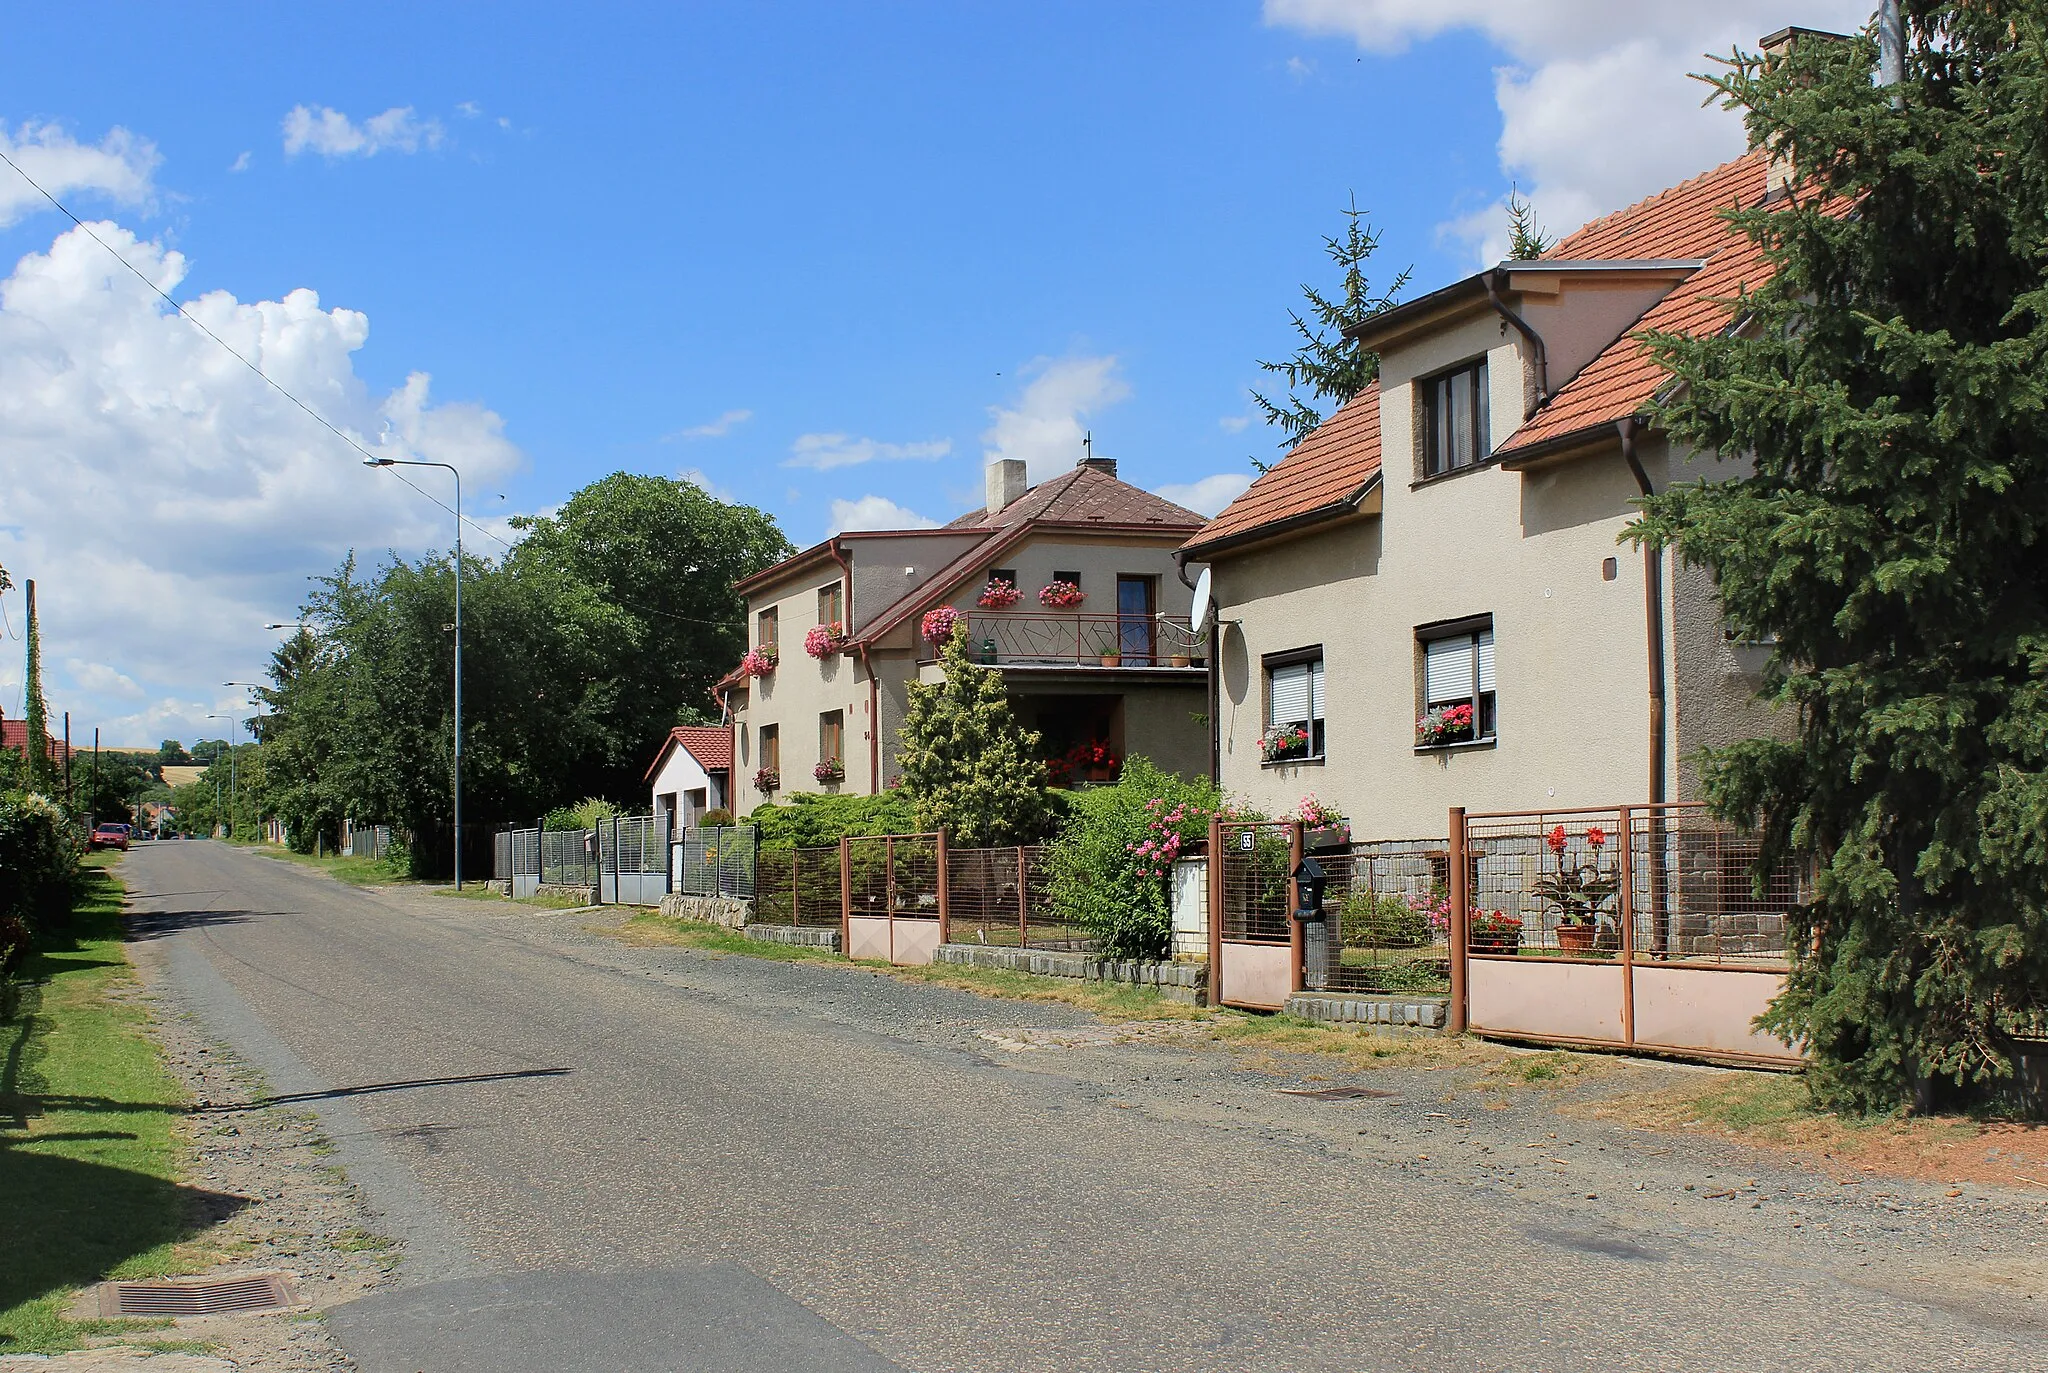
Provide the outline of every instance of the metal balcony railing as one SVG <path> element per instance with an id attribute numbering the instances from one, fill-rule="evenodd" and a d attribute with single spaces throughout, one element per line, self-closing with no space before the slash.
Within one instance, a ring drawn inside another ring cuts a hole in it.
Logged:
<path id="1" fill-rule="evenodd" d="M 1203 657 L 1207 636 L 1196 631 L 1186 618 L 1164 615 L 1025 613 L 1000 611 L 970 613 L 965 620 L 970 651 L 978 661 L 994 665 L 1165 667 L 1186 666 Z M 927 641 L 922 644 L 921 661 L 936 661 L 937 649 Z"/>

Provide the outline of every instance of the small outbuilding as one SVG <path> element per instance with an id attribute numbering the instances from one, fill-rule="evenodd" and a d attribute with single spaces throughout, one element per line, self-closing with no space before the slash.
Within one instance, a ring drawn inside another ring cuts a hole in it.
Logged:
<path id="1" fill-rule="evenodd" d="M 659 832 L 672 839 L 679 830 L 696 825 L 707 810 L 729 807 L 733 747 L 730 726 L 695 727 L 679 726 L 672 729 L 648 771 L 646 779 L 651 787 L 653 812 Z"/>

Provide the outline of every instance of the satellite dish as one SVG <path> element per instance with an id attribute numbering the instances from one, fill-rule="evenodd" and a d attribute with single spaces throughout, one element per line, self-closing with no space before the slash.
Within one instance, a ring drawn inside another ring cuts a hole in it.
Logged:
<path id="1" fill-rule="evenodd" d="M 1205 567 L 1200 574 L 1195 587 L 1191 617 L 1193 630 L 1200 632 L 1206 628 L 1213 609 L 1211 581 L 1212 575 L 1211 569 Z"/>

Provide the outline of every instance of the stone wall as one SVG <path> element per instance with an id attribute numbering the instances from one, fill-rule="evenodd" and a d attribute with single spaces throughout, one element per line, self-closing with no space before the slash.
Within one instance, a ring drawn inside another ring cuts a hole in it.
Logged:
<path id="1" fill-rule="evenodd" d="M 992 946 L 951 944 L 939 946 L 934 955 L 934 964 L 951 964 L 1012 971 L 1044 976 L 1119 983 L 1154 990 L 1167 999 L 1198 1006 L 1206 1003 L 1207 972 L 1206 963 L 1119 960 L 1107 960 L 1083 953 Z"/>
<path id="2" fill-rule="evenodd" d="M 539 884 L 536 888 L 536 895 L 559 897 L 593 905 L 597 903 L 598 893 L 595 887 L 555 884 Z"/>
<path id="3" fill-rule="evenodd" d="M 752 902 L 741 898 L 687 895 L 682 893 L 665 894 L 659 905 L 659 913 L 665 918 L 712 924 L 744 930 L 752 916 Z"/>
<path id="4" fill-rule="evenodd" d="M 1380 1033 L 1408 1036 L 1438 1035 L 1444 1033 L 1448 1012 L 1448 998 L 1417 996 L 1371 995 L 1339 995 L 1313 992 L 1292 994 L 1285 1003 L 1285 1012 L 1304 1019 L 1333 1024 L 1356 1024 Z"/>
<path id="5" fill-rule="evenodd" d="M 743 932 L 747 937 L 756 941 L 825 949 L 836 953 L 840 951 L 840 930 L 832 927 L 814 927 L 756 923 L 744 925 Z"/>

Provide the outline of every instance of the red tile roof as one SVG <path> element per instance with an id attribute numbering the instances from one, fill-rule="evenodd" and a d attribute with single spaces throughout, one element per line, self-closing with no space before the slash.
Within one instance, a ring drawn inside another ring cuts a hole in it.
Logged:
<path id="1" fill-rule="evenodd" d="M 697 727 L 674 726 L 642 780 L 650 781 L 666 759 L 672 745 L 680 745 L 708 772 L 723 771 L 730 772 L 733 762 L 733 747 L 731 729 L 725 726 Z"/>
<path id="2" fill-rule="evenodd" d="M 26 720 L 0 720 L 0 748 L 4 748 L 26 756 L 28 733 Z M 45 731 L 46 755 L 61 766 L 66 756 L 65 745 Z"/>
<path id="3" fill-rule="evenodd" d="M 1334 513 L 1356 498 L 1381 471 L 1380 387 L 1375 381 L 1321 424 L 1184 545 L 1184 550 L 1197 557 L 1202 550 L 1281 522 L 1327 510 Z"/>

